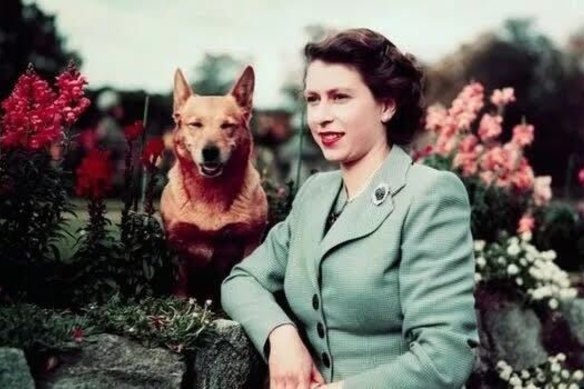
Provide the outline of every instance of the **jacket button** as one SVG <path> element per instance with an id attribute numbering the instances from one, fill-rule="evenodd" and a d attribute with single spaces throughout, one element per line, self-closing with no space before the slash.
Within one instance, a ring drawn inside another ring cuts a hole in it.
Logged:
<path id="1" fill-rule="evenodd" d="M 324 338 L 325 333 L 324 332 L 324 327 L 322 323 L 320 322 L 318 322 L 317 325 L 317 331 L 320 338 Z"/>
<path id="2" fill-rule="evenodd" d="M 324 365 L 328 368 L 330 367 L 330 360 L 328 354 L 325 352 L 323 352 L 322 355 L 322 360 Z"/>
<path id="3" fill-rule="evenodd" d="M 314 294 L 312 300 L 313 309 L 318 310 L 319 306 L 319 302 L 317 294 Z"/>

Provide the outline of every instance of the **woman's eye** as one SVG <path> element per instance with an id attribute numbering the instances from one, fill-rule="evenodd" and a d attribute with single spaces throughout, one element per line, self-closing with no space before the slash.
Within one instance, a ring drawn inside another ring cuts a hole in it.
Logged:
<path id="1" fill-rule="evenodd" d="M 202 128 L 203 126 L 201 122 L 193 122 L 188 124 L 190 126 L 188 127 L 197 128 Z"/>
<path id="2" fill-rule="evenodd" d="M 314 96 L 308 96 L 304 98 L 307 103 L 312 103 L 317 101 L 317 98 Z"/>
<path id="3" fill-rule="evenodd" d="M 344 100 L 349 98 L 349 96 L 344 94 L 337 94 L 333 96 L 333 99 L 336 100 Z"/>

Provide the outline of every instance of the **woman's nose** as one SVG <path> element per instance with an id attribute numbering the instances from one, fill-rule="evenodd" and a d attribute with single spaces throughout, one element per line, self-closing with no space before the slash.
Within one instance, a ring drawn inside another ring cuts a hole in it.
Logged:
<path id="1" fill-rule="evenodd" d="M 321 103 L 316 106 L 311 108 L 310 111 L 312 122 L 321 126 L 323 126 L 333 121 L 333 117 L 332 112 L 328 104 L 324 103 Z"/>

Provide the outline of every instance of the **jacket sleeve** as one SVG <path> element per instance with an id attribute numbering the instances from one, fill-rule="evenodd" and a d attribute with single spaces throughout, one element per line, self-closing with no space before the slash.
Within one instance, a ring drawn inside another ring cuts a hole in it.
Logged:
<path id="1" fill-rule="evenodd" d="M 290 237 L 296 227 L 296 217 L 298 205 L 302 200 L 307 188 L 317 173 L 309 177 L 298 191 L 294 199 L 290 213 L 284 220 L 274 225 L 268 233 L 265 239 L 251 254 L 235 265 L 221 285 L 221 303 L 224 310 L 232 319 L 240 323 L 256 348 L 266 363 L 269 355 L 269 348 L 268 337 L 271 331 L 280 325 L 287 324 L 295 325 L 276 301 L 273 293 L 283 289 L 283 282 L 286 270 Z"/>
<path id="2" fill-rule="evenodd" d="M 461 389 L 471 373 L 476 356 L 475 349 L 479 342 L 474 304 L 474 276 L 475 266 L 472 235 L 470 229 L 470 206 L 466 190 L 460 179 L 454 173 L 441 171 L 413 199 L 404 222 L 399 271 L 399 290 L 403 316 L 402 334 L 409 345 L 409 349 L 393 361 L 347 378 L 344 383 L 343 389 L 369 388 L 422 389 L 454 388 Z"/>

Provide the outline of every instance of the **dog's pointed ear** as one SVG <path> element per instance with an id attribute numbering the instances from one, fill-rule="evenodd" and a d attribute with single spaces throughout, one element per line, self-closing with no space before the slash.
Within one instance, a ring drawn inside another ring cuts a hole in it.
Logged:
<path id="1" fill-rule="evenodd" d="M 238 104 L 247 111 L 251 113 L 252 107 L 252 100 L 255 82 L 255 78 L 254 71 L 252 67 L 248 65 L 243 71 L 241 75 L 234 85 L 230 93 L 234 96 Z"/>
<path id="2" fill-rule="evenodd" d="M 193 95 L 193 91 L 188 83 L 181 70 L 177 68 L 175 72 L 174 81 L 174 96 L 173 113 L 173 117 L 177 120 L 178 111 L 190 96 Z"/>

